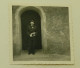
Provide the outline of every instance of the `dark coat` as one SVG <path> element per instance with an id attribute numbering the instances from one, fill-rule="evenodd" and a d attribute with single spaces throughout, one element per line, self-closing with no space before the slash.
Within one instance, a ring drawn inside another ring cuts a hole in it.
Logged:
<path id="1" fill-rule="evenodd" d="M 28 49 L 29 53 L 34 53 L 35 51 L 36 40 L 37 34 L 37 30 L 36 26 L 33 26 L 33 28 L 30 24 L 27 28 L 28 41 Z M 30 37 L 30 34 L 33 33 L 35 32 L 35 37 L 33 34 L 33 37 Z"/>

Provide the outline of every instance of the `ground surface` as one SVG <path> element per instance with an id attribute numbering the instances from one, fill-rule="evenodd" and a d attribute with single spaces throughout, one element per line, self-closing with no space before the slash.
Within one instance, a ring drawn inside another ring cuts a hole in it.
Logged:
<path id="1" fill-rule="evenodd" d="M 22 51 L 21 55 L 17 56 L 14 56 L 13 60 L 14 58 L 14 61 L 69 61 L 70 59 L 70 57 L 65 55 L 53 54 L 45 54 L 40 50 L 36 52 L 35 55 L 30 54 L 29 56 L 27 51 Z"/>

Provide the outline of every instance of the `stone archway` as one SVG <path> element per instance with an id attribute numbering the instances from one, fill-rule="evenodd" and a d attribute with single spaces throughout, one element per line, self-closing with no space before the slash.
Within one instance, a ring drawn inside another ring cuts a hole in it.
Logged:
<path id="1" fill-rule="evenodd" d="M 41 34 L 42 38 L 42 48 L 44 52 L 47 50 L 47 45 L 46 32 L 46 16 L 42 8 L 38 6 L 39 7 L 26 6 L 28 7 L 21 6 L 23 7 L 19 7 L 16 11 L 15 16 L 15 25 L 16 23 L 15 32 L 15 36 L 13 38 L 14 42 L 16 45 L 16 54 L 21 54 L 22 47 L 22 43 L 21 30 L 21 18 L 20 17 L 23 12 L 29 10 L 33 10 L 37 12 L 38 12 L 41 17 L 41 30 L 42 36 Z"/>

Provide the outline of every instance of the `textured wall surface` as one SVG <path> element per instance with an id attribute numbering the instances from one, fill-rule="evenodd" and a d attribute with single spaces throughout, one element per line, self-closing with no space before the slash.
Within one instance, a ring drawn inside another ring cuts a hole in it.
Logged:
<path id="1" fill-rule="evenodd" d="M 43 7 L 44 13 L 45 11 L 46 16 L 47 20 L 46 18 L 47 22 L 46 20 L 47 30 L 47 38 L 48 52 L 51 53 L 65 54 L 69 54 L 70 47 L 70 43 L 69 40 L 70 42 L 69 37 L 69 18 L 68 13 L 69 15 L 68 10 L 68 8 L 66 7 Z"/>
<path id="2" fill-rule="evenodd" d="M 46 18 L 46 27 L 48 28 L 44 28 L 47 30 L 46 36 L 48 48 L 47 53 L 52 54 L 58 54 L 69 55 L 70 53 L 70 47 L 69 32 L 69 20 L 68 13 L 69 15 L 68 10 L 68 8 L 66 7 L 44 7 L 42 6 L 43 11 L 45 12 Z M 16 9 L 20 8 L 17 6 L 18 7 L 13 7 L 13 12 L 12 10 L 13 18 L 13 37 L 15 34 L 15 26 L 16 28 L 15 21 L 15 17 L 14 19 L 15 15 L 14 16 Z M 16 53 L 16 45 L 14 42 L 14 53 Z"/>
<path id="3" fill-rule="evenodd" d="M 16 39 L 16 28 L 17 26 L 15 20 L 15 15 L 16 11 L 19 7 L 17 5 L 16 7 L 12 7 L 12 21 L 13 23 L 12 24 L 13 28 L 12 26 L 13 30 L 13 55 L 17 55 L 18 54 L 17 51 L 18 50 L 20 49 L 16 46 L 19 46 L 17 45 L 17 41 L 15 41 Z"/>

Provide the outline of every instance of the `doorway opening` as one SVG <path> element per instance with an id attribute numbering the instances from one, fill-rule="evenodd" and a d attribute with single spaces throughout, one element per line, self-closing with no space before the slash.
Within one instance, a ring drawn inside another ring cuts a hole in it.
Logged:
<path id="1" fill-rule="evenodd" d="M 26 10 L 28 11 L 24 11 L 21 15 L 21 27 L 22 35 L 21 33 L 22 37 L 22 50 L 27 50 L 30 42 L 28 42 L 29 40 L 27 33 L 27 28 L 29 25 L 32 19 L 34 21 L 36 28 L 37 26 L 37 32 L 38 30 L 37 35 L 37 37 L 35 41 L 36 42 L 35 47 L 36 50 L 41 49 L 42 49 L 42 44 L 41 31 L 41 18 L 39 14 L 35 11 L 31 10 Z"/>

